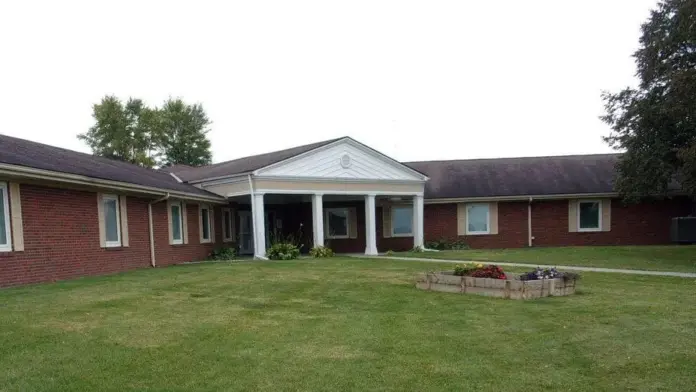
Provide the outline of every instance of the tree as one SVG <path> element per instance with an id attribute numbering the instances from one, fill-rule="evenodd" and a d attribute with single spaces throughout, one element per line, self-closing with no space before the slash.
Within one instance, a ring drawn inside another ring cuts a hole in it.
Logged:
<path id="1" fill-rule="evenodd" d="M 635 201 L 647 197 L 664 197 L 676 187 L 692 196 L 696 196 L 696 2 L 692 0 L 662 0 L 641 28 L 640 46 L 634 55 L 640 82 L 637 88 L 627 88 L 617 93 L 602 93 L 606 112 L 601 118 L 611 127 L 612 133 L 604 140 L 615 149 L 625 150 L 618 162 L 616 185 L 619 192 L 629 201 Z"/>
<path id="2" fill-rule="evenodd" d="M 191 166 L 199 166 L 211 163 L 212 155 L 210 149 L 211 144 L 206 135 L 209 131 L 210 122 L 201 104 L 187 105 L 180 99 L 169 99 L 162 107 L 159 112 L 163 133 L 161 146 L 162 161 L 163 165 L 185 164 Z"/>
<path id="3" fill-rule="evenodd" d="M 145 105 L 142 100 L 130 98 L 124 105 L 119 99 L 113 96 L 105 96 L 99 104 L 93 105 L 93 116 L 96 122 L 86 133 L 78 135 L 79 139 L 85 141 L 92 150 L 93 154 L 149 167 L 178 164 L 197 166 L 211 163 L 210 142 L 206 136 L 210 122 L 200 104 L 187 105 L 180 99 L 170 99 L 160 108 L 151 108 Z"/>
<path id="4" fill-rule="evenodd" d="M 142 100 L 130 98 L 124 106 L 118 98 L 112 96 L 105 96 L 99 104 L 93 105 L 93 117 L 96 123 L 86 133 L 78 135 L 78 139 L 85 141 L 96 155 L 124 161 L 148 167 L 152 167 L 155 163 L 154 151 L 160 137 L 157 122 L 157 115 L 150 109 L 144 106 Z"/>

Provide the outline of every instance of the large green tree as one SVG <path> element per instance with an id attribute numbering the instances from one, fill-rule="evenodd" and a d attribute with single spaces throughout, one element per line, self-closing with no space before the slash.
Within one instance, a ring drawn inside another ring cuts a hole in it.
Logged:
<path id="1" fill-rule="evenodd" d="M 93 105 L 93 116 L 95 123 L 86 133 L 78 135 L 78 138 L 86 142 L 95 155 L 103 156 L 128 162 L 148 167 L 152 167 L 155 163 L 155 148 L 158 143 L 160 136 L 157 120 L 156 112 L 144 106 L 142 100 L 130 98 L 124 105 L 118 98 L 111 96 L 105 96 L 100 103 Z"/>
<path id="2" fill-rule="evenodd" d="M 210 142 L 206 136 L 210 122 L 201 105 L 188 105 L 180 99 L 170 99 L 160 108 L 151 108 L 145 105 L 142 100 L 130 98 L 124 105 L 116 96 L 105 96 L 100 103 L 93 106 L 93 116 L 95 123 L 86 133 L 78 135 L 79 139 L 85 141 L 95 155 L 116 159 L 148 167 L 177 164 L 185 164 L 193 167 L 211 163 Z"/>
<path id="3" fill-rule="evenodd" d="M 212 155 L 210 149 L 211 144 L 206 135 L 209 131 L 210 122 L 201 104 L 188 105 L 180 99 L 170 99 L 160 108 L 160 117 L 163 130 L 163 135 L 161 147 L 162 161 L 163 165 L 185 164 L 191 166 L 199 166 L 211 163 Z"/>
<path id="4" fill-rule="evenodd" d="M 692 196 L 696 196 L 696 0 L 662 0 L 643 25 L 639 48 L 634 54 L 640 84 L 634 88 L 627 88 L 619 92 L 603 94 L 606 112 L 602 118 L 613 130 L 605 140 L 612 146 L 625 152 L 618 161 L 616 185 L 620 193 L 629 201 L 635 201 L 647 197 L 664 197 L 676 188 Z"/>

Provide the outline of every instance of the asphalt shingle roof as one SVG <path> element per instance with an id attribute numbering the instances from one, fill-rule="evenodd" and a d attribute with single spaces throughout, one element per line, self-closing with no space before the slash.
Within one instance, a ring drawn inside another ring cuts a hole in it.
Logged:
<path id="1" fill-rule="evenodd" d="M 211 197 L 216 195 L 188 184 L 180 183 L 167 172 L 142 167 L 128 163 L 105 158 L 4 135 L 0 135 L 0 163 L 8 164 L 85 176 L 92 178 L 122 182 Z"/>
<path id="2" fill-rule="evenodd" d="M 426 182 L 425 199 L 454 198 L 607 193 L 614 192 L 613 184 L 616 162 L 621 154 L 601 154 L 597 155 L 585 155 L 436 161 L 408 162 L 404 164 L 428 176 L 430 180 Z M 215 195 L 186 183 L 180 183 L 169 173 L 173 172 L 182 180 L 186 182 L 250 172 L 332 143 L 344 138 L 333 139 L 292 148 L 196 168 L 180 165 L 158 170 L 149 169 L 123 162 L 73 151 L 0 134 L 0 163 L 16 165 L 79 175 L 206 196 Z"/>
<path id="3" fill-rule="evenodd" d="M 425 198 L 429 199 L 450 198 L 463 198 L 507 196 L 607 193 L 614 192 L 613 184 L 616 163 L 620 154 L 602 154 L 598 155 L 582 155 L 464 160 L 411 162 L 405 164 L 427 175 L 431 179 L 426 183 Z"/>

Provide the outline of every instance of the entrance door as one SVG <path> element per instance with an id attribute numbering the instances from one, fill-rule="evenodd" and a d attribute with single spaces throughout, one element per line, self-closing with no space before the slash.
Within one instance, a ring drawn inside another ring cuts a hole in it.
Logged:
<path id="1" fill-rule="evenodd" d="M 252 222 L 251 215 L 250 211 L 239 211 L 240 225 L 240 234 L 239 232 L 240 243 L 239 248 L 240 254 L 253 254 L 253 243 Z"/>

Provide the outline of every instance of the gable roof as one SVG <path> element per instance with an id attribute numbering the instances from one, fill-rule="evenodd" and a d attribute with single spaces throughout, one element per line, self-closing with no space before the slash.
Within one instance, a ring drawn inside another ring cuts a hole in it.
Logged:
<path id="1" fill-rule="evenodd" d="M 211 165 L 175 171 L 174 172 L 182 181 L 191 182 L 230 176 L 247 173 L 279 162 L 310 151 L 331 144 L 346 137 L 341 137 L 282 150 L 251 156 L 244 157 Z"/>
<path id="2" fill-rule="evenodd" d="M 0 163 L 58 172 L 73 174 L 98 179 L 121 182 L 202 196 L 212 198 L 219 198 L 216 195 L 188 184 L 180 183 L 167 172 L 142 167 L 129 163 L 83 153 L 4 135 L 0 135 Z"/>
<path id="3" fill-rule="evenodd" d="M 431 199 L 492 197 L 608 193 L 615 192 L 613 185 L 616 163 L 620 154 L 599 154 L 597 155 L 584 155 L 508 158 L 440 161 L 409 162 L 405 164 L 428 175 L 431 179 L 426 183 L 425 198 Z"/>

